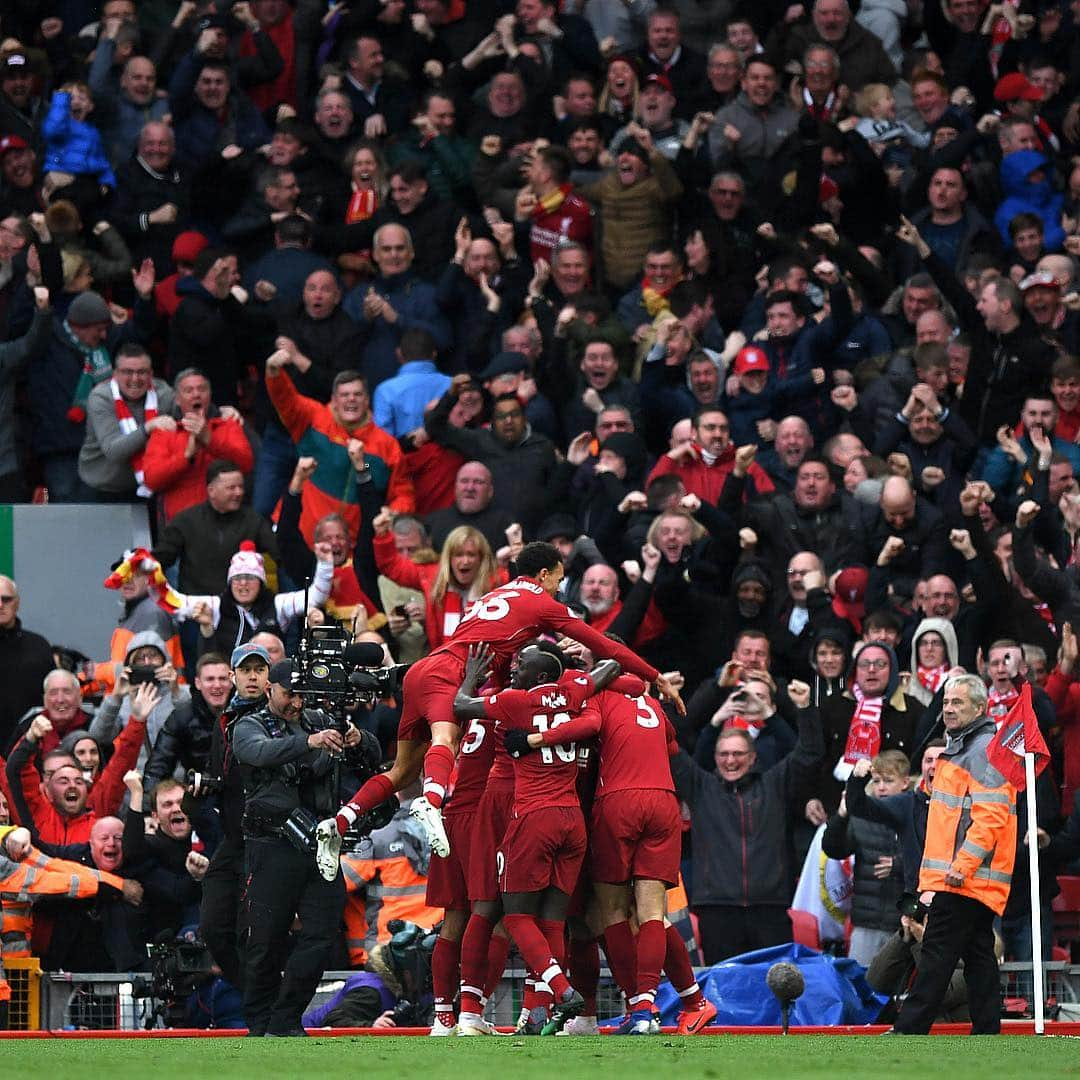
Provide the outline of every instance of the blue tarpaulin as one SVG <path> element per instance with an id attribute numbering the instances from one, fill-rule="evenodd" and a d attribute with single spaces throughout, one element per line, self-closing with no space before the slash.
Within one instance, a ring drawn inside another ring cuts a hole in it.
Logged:
<path id="1" fill-rule="evenodd" d="M 865 969 L 852 959 L 824 955 L 800 944 L 786 944 L 743 954 L 715 965 L 697 976 L 702 991 L 719 1009 L 715 1024 L 729 1026 L 765 1026 L 782 1024 L 780 1005 L 766 984 L 766 972 L 774 964 L 785 960 L 798 966 L 807 984 L 803 994 L 792 1006 L 789 1019 L 792 1025 L 858 1025 L 873 1023 L 888 998 L 873 991 L 866 982 Z M 666 979 L 660 986 L 656 1002 L 665 1025 L 676 1024 L 681 1000 Z"/>

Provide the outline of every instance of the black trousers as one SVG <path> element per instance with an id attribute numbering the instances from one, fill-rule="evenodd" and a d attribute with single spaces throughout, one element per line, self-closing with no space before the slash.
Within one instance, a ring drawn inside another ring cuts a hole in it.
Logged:
<path id="1" fill-rule="evenodd" d="M 335 936 L 340 928 L 345 900 L 344 877 L 339 874 L 333 883 L 326 882 L 319 873 L 312 857 L 302 854 L 286 840 L 278 838 L 247 839 L 246 845 L 248 875 L 244 901 L 244 1012 L 250 1032 L 284 1033 L 299 1026 L 304 1009 L 308 1006 L 331 953 Z M 290 949 L 290 930 L 296 915 L 302 926 Z"/>
<path id="2" fill-rule="evenodd" d="M 242 989 L 242 968 L 238 943 L 240 931 L 238 921 L 245 877 L 244 840 L 225 837 L 216 849 L 202 884 L 202 897 L 200 911 L 200 933 L 214 960 L 221 969 L 223 977 L 237 989 Z"/>
<path id="3" fill-rule="evenodd" d="M 698 918 L 705 964 L 712 964 L 739 954 L 792 941 L 792 932 L 790 919 L 785 908 L 779 905 L 758 905 L 746 908 L 732 905 L 703 905 L 692 908 Z"/>
<path id="4" fill-rule="evenodd" d="M 992 910 L 974 899 L 949 892 L 937 892 L 930 908 L 915 981 L 895 1023 L 896 1031 L 906 1034 L 927 1034 L 938 1012 L 958 960 L 963 959 L 973 1034 L 999 1034 L 1001 1027 L 1001 1005 L 1000 976 L 994 950 L 993 924 L 995 916 Z"/>

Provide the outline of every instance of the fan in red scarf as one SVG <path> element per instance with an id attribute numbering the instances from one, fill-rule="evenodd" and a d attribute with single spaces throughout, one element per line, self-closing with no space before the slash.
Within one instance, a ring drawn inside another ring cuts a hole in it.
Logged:
<path id="1" fill-rule="evenodd" d="M 945 681 L 951 668 L 946 642 L 940 633 L 928 629 L 920 634 L 916 633 L 914 649 L 916 664 L 916 676 L 920 685 L 932 695 L 937 693 Z"/>
<path id="2" fill-rule="evenodd" d="M 885 704 L 896 684 L 897 675 L 895 657 L 891 649 L 879 643 L 863 645 L 856 655 L 854 663 L 855 677 L 849 686 L 857 704 L 850 721 L 844 751 L 834 767 L 832 776 L 844 783 L 853 771 L 855 763 L 865 758 L 874 758 L 881 748 L 882 738 L 881 722 Z"/>
<path id="3" fill-rule="evenodd" d="M 1015 641 L 1003 639 L 993 643 L 989 650 L 987 668 L 990 681 L 988 692 L 987 714 L 1000 726 L 1007 714 L 1019 699 L 1020 690 L 1028 670 L 1022 647 Z"/>

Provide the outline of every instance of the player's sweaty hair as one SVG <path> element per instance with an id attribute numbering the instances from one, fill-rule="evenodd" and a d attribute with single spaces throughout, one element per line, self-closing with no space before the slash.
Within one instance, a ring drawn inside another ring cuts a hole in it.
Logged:
<path id="1" fill-rule="evenodd" d="M 515 561 L 518 574 L 529 577 L 536 577 L 541 570 L 553 570 L 562 560 L 561 556 L 556 548 L 552 544 L 545 542 L 532 542 L 525 545 Z"/>

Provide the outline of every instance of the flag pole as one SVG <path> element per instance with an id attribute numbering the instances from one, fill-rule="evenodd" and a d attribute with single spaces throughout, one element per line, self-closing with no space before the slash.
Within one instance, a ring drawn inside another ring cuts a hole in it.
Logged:
<path id="1" fill-rule="evenodd" d="M 1035 754 L 1029 751 L 1024 753 L 1027 797 L 1027 824 L 1032 940 L 1032 961 L 1034 1008 L 1034 1032 L 1041 1035 L 1045 1033 L 1044 1005 L 1045 1001 L 1043 964 L 1042 957 L 1042 935 L 1039 868 L 1035 759 Z"/>

